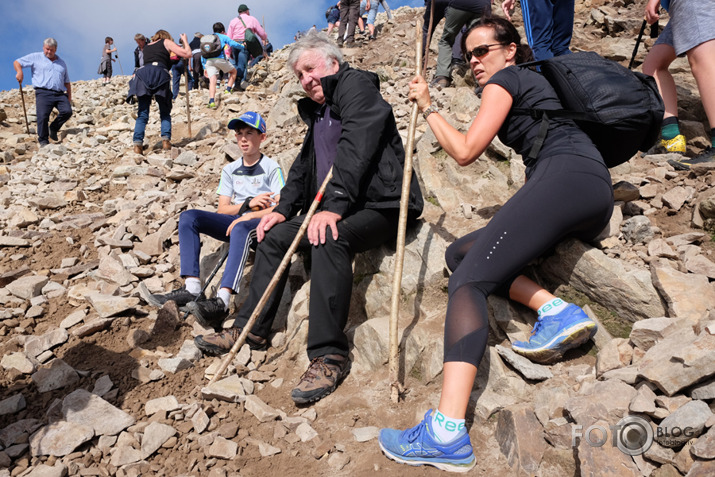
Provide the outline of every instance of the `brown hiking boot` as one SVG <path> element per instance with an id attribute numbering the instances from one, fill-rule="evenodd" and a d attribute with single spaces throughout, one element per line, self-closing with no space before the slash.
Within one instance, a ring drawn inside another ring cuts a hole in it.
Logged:
<path id="1" fill-rule="evenodd" d="M 143 147 L 140 145 L 134 145 L 133 150 L 134 153 L 136 154 L 143 155 Z"/>
<path id="2" fill-rule="evenodd" d="M 194 341 L 196 345 L 204 354 L 208 355 L 217 356 L 225 354 L 229 352 L 241 334 L 242 328 L 232 327 L 217 333 L 210 334 L 205 336 L 201 335 L 196 337 Z M 265 350 L 268 344 L 267 340 L 252 333 L 249 333 L 246 339 L 246 342 L 252 350 Z"/>
<path id="3" fill-rule="evenodd" d="M 311 362 L 307 370 L 302 376 L 297 386 L 291 391 L 291 397 L 295 403 L 300 404 L 313 402 L 321 399 L 334 391 L 339 384 L 349 372 L 350 368 L 350 363 L 349 358 L 334 354 L 314 358 Z"/>
<path id="4" fill-rule="evenodd" d="M 171 150 L 172 147 L 171 144 L 170 140 L 165 139 L 163 140 L 162 141 L 162 150 Z"/>

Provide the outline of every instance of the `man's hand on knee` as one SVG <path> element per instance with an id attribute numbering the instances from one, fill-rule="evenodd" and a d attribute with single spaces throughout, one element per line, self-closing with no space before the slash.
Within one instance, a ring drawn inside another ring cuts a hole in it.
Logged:
<path id="1" fill-rule="evenodd" d="M 256 237 L 259 243 L 263 240 L 265 236 L 265 232 L 269 230 L 274 226 L 280 223 L 285 222 L 286 218 L 281 214 L 276 212 L 272 212 L 264 216 L 263 216 L 256 229 Z"/>
<path id="2" fill-rule="evenodd" d="M 327 229 L 328 225 L 332 231 L 333 240 L 338 240 L 338 235 L 337 222 L 341 220 L 341 216 L 333 212 L 323 211 L 315 214 L 311 219 L 307 232 L 309 241 L 312 245 L 316 246 L 320 244 L 325 244 L 326 240 Z"/>

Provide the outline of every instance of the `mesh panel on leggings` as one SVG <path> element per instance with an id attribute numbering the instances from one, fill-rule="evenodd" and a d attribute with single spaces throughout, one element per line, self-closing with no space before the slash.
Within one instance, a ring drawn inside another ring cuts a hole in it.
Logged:
<path id="1" fill-rule="evenodd" d="M 473 283 L 468 283 L 459 288 L 450 295 L 445 324 L 444 362 L 466 362 L 478 366 L 486 348 L 488 336 L 488 312 L 486 300 L 486 293 Z"/>

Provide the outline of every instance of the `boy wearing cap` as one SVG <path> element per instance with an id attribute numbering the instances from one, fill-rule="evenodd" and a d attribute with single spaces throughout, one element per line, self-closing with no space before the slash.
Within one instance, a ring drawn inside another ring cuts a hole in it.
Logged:
<path id="1" fill-rule="evenodd" d="M 228 307 L 231 294 L 238 291 L 241 278 L 250 247 L 255 246 L 256 228 L 262 217 L 273 210 L 278 201 L 280 191 L 286 182 L 281 169 L 276 162 L 260 152 L 260 146 L 266 137 L 266 123 L 257 112 L 248 112 L 229 121 L 228 128 L 235 131 L 237 142 L 243 153 L 242 158 L 227 165 L 223 168 L 218 189 L 219 201 L 217 213 L 196 209 L 183 212 L 178 222 L 181 269 L 180 273 L 185 279 L 184 286 L 166 294 L 150 295 L 146 300 L 157 307 L 168 301 L 175 301 L 178 306 L 186 306 L 202 326 L 220 328 L 228 313 Z M 207 299 L 200 295 L 201 287 L 199 260 L 201 244 L 199 234 L 206 234 L 218 240 L 229 242 L 229 251 L 217 298 Z"/>

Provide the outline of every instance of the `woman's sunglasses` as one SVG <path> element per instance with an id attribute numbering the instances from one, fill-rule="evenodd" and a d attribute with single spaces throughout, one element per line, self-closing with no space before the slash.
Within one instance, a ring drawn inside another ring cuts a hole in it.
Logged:
<path id="1" fill-rule="evenodd" d="M 493 44 L 486 44 L 480 45 L 474 48 L 470 51 L 465 52 L 465 58 L 467 62 L 470 62 L 473 56 L 477 58 L 481 58 L 487 54 L 492 46 L 504 46 L 504 43 L 497 43 Z"/>

